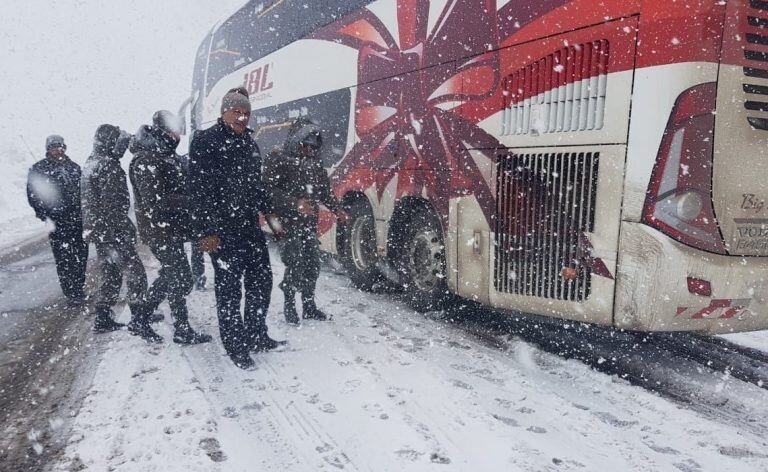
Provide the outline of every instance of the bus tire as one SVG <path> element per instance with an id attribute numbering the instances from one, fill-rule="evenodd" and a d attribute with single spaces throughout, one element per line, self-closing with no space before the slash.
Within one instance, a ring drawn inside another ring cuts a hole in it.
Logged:
<path id="1" fill-rule="evenodd" d="M 414 213 L 409 219 L 408 224 L 404 226 L 404 233 L 398 259 L 398 267 L 402 280 L 406 300 L 413 309 L 420 312 L 435 311 L 444 309 L 451 297 L 447 284 L 446 271 L 445 245 L 441 225 L 438 218 L 431 211 L 421 210 Z"/>
<path id="2" fill-rule="evenodd" d="M 341 262 L 352 282 L 359 290 L 372 291 L 378 283 L 382 282 L 382 277 L 376 265 L 378 260 L 376 247 L 375 221 L 369 206 L 364 201 L 355 201 L 345 209 L 350 217 L 348 222 L 342 228 L 339 251 Z"/>

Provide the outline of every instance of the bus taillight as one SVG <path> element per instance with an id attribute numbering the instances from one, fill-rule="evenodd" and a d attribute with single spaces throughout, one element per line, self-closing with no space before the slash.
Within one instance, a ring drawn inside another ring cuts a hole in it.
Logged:
<path id="1" fill-rule="evenodd" d="M 712 198 L 713 143 L 716 101 L 716 82 L 709 82 L 691 88 L 683 92 L 676 101 L 664 134 L 647 193 L 643 213 L 643 222 L 663 232 L 674 239 L 696 248 L 725 255 L 726 249 L 715 217 Z"/>

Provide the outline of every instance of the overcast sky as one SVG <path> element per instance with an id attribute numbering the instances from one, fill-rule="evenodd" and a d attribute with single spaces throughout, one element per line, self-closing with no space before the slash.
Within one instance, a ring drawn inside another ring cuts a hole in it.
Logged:
<path id="1" fill-rule="evenodd" d="M 141 123 L 148 121 L 155 110 L 164 108 L 176 111 L 181 102 L 189 95 L 194 55 L 200 42 L 215 22 L 234 11 L 246 0 L 134 0 L 130 2 L 83 0 L 0 0 L 2 11 L 0 24 L 0 162 L 11 164 L 20 159 L 26 161 L 32 158 L 15 155 L 19 151 L 26 151 L 19 136 L 23 136 L 36 155 L 42 156 L 45 136 L 54 133 L 63 135 L 68 143 L 69 153 L 76 162 L 82 163 L 90 152 L 93 133 L 100 123 L 114 123 L 133 133 Z M 11 177 L 0 172 L 0 181 Z"/>

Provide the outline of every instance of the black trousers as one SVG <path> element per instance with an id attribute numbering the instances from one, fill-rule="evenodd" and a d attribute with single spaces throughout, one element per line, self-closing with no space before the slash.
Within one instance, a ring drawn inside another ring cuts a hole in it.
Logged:
<path id="1" fill-rule="evenodd" d="M 151 251 L 161 265 L 158 276 L 153 282 L 147 293 L 148 311 L 153 312 L 163 300 L 168 299 L 175 326 L 179 327 L 188 324 L 188 312 L 186 297 L 191 291 L 193 285 L 191 269 L 187 259 L 183 241 L 166 241 L 165 243 L 153 242 L 149 244 Z"/>
<path id="2" fill-rule="evenodd" d="M 245 353 L 253 348 L 260 337 L 267 335 L 266 317 L 271 297 L 272 281 L 272 272 L 265 238 L 261 230 L 256 230 L 251 234 L 241 237 L 223 237 L 220 249 L 211 254 L 215 275 L 215 291 L 221 339 L 228 355 Z M 244 308 L 242 314 L 240 307 L 244 292 Z"/>
<path id="3" fill-rule="evenodd" d="M 191 244 L 190 263 L 193 280 L 197 280 L 200 276 L 204 275 L 205 270 L 204 261 L 204 253 L 197 248 L 196 242 L 192 242 Z"/>
<path id="4" fill-rule="evenodd" d="M 124 274 L 127 280 L 128 294 L 128 302 L 132 305 L 146 302 L 147 278 L 144 266 L 133 244 L 120 242 L 105 243 L 97 241 L 96 246 L 98 260 L 101 266 L 102 282 L 96 297 L 95 307 L 108 309 L 117 302 Z"/>
<path id="5" fill-rule="evenodd" d="M 55 262 L 60 284 L 64 295 L 69 298 L 82 298 L 84 294 L 83 290 L 85 279 L 88 254 L 88 247 L 82 238 L 82 223 L 70 223 L 68 224 L 57 224 L 56 229 L 49 234 L 49 239 Z"/>
<path id="6" fill-rule="evenodd" d="M 320 257 L 319 242 L 317 236 L 317 229 L 315 225 L 299 225 L 287 228 L 280 245 L 281 249 L 281 259 L 285 266 L 284 276 L 280 286 L 284 291 L 297 292 L 307 295 L 313 294 L 320 270 Z"/>

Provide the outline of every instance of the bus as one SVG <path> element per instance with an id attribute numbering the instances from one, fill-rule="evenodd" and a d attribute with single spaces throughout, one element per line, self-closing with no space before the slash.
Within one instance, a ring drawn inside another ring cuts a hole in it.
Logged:
<path id="1" fill-rule="evenodd" d="M 319 215 L 322 250 L 339 257 L 357 288 L 370 289 L 385 278 L 398 283 L 414 308 L 429 311 L 455 295 L 501 311 L 528 313 L 636 331 L 696 331 L 710 334 L 768 329 L 768 0 L 602 0 L 327 0 L 252 0 L 213 28 L 198 49 L 194 71 L 190 119 L 193 131 L 215 124 L 223 95 L 233 87 L 246 86 L 252 105 L 251 126 L 263 153 L 283 143 L 289 122 L 304 115 L 319 123 L 325 137 L 322 156 L 337 195 L 352 216 L 343 226 L 328 211 Z"/>

